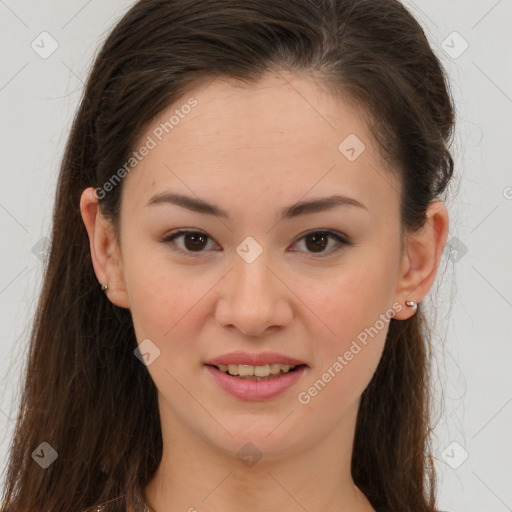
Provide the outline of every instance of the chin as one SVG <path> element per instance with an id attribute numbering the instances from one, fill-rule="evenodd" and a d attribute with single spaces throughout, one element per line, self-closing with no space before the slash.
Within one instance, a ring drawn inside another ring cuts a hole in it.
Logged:
<path id="1" fill-rule="evenodd" d="M 211 431 L 208 432 L 208 443 L 213 445 L 228 456 L 235 457 L 243 462 L 246 458 L 267 461 L 282 459 L 304 451 L 306 443 L 304 437 L 300 434 L 299 429 L 289 425 L 286 429 L 282 423 L 288 412 L 277 417 L 255 417 L 253 413 L 244 418 L 238 415 L 235 423 L 226 422 L 225 425 L 230 425 L 227 429 L 231 435 L 230 437 L 223 429 L 221 437 L 211 438 Z"/>

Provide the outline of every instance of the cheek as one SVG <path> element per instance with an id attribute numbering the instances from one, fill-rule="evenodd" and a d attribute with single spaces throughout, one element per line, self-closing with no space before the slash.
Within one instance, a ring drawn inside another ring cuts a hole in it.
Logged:
<path id="1" fill-rule="evenodd" d="M 361 258 L 357 265 L 348 265 L 321 282 L 309 287 L 307 304 L 318 320 L 322 335 L 327 345 L 337 349 L 341 349 L 367 327 L 372 326 L 391 305 L 390 301 L 392 284 L 383 267 L 382 263 L 373 262 L 371 258 L 365 259 Z"/>
<path id="2" fill-rule="evenodd" d="M 185 317 L 193 309 L 194 305 L 200 298 L 202 286 L 198 277 L 193 275 L 193 266 L 185 271 L 172 264 L 163 252 L 154 248 L 144 249 L 141 244 L 134 243 L 131 239 L 125 239 L 125 255 L 123 259 L 124 276 L 135 330 L 138 339 L 148 338 L 158 340 L 171 336 L 178 322 Z"/>
<path id="3" fill-rule="evenodd" d="M 355 308 L 353 316 L 346 310 L 338 314 L 337 318 L 332 320 L 331 325 L 336 335 L 329 334 L 317 338 L 317 353 L 316 362 L 297 397 L 298 402 L 303 405 L 310 405 L 317 410 L 322 410 L 334 420 L 356 403 L 370 381 L 379 363 L 385 343 L 392 311 L 382 316 L 365 313 L 360 313 L 360 308 Z"/>
<path id="4" fill-rule="evenodd" d="M 380 360 L 389 327 L 389 322 L 394 315 L 391 300 L 392 283 L 390 277 L 389 267 L 382 264 L 383 258 L 375 257 L 375 252 L 371 251 L 364 257 L 359 258 L 357 264 L 347 266 L 332 275 L 328 283 L 324 282 L 322 286 L 309 287 L 309 295 L 308 306 L 315 315 L 315 325 L 311 325 L 311 337 L 316 340 L 316 364 L 307 383 L 310 387 L 302 389 L 304 399 L 298 403 L 316 402 L 316 406 L 327 407 L 329 403 L 336 403 L 341 407 L 336 411 L 341 411 L 358 399 L 370 381 Z"/>

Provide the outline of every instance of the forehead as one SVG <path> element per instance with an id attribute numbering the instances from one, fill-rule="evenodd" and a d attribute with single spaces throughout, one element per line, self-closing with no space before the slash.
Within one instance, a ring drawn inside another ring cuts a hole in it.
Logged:
<path id="1" fill-rule="evenodd" d="M 388 194 L 388 199 L 397 202 L 397 186 L 391 174 L 385 169 L 377 148 L 363 117 L 354 105 L 331 94 L 318 80 L 284 73 L 266 75 L 257 83 L 249 85 L 223 79 L 216 79 L 197 86 L 161 113 L 148 127 L 140 139 L 139 145 L 151 138 L 153 147 L 126 179 L 124 196 L 130 196 L 130 204 L 141 206 L 151 195 L 169 188 L 219 202 L 233 202 L 234 195 L 242 195 L 245 201 L 275 200 L 283 195 L 283 203 L 293 202 L 310 193 L 316 196 L 336 191 L 355 196 L 369 204 Z"/>

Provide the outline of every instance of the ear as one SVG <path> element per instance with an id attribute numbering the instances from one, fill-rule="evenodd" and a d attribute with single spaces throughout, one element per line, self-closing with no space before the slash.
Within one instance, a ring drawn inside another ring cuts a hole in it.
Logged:
<path id="1" fill-rule="evenodd" d="M 406 235 L 405 247 L 395 294 L 395 299 L 405 307 L 394 316 L 398 319 L 404 320 L 415 314 L 415 310 L 404 305 L 405 301 L 421 302 L 425 298 L 435 279 L 439 262 L 447 239 L 449 227 L 449 219 L 447 209 L 443 203 L 437 200 L 430 203 L 427 210 L 427 219 L 423 227 L 418 231 Z"/>
<path id="2" fill-rule="evenodd" d="M 111 223 L 102 214 L 99 208 L 98 201 L 93 188 L 90 187 L 83 191 L 80 202 L 81 215 L 89 237 L 91 257 L 94 270 L 99 282 L 108 284 L 108 288 L 105 292 L 110 301 L 116 305 L 122 307 L 129 308 L 128 296 L 123 275 L 122 263 L 119 245 Z"/>

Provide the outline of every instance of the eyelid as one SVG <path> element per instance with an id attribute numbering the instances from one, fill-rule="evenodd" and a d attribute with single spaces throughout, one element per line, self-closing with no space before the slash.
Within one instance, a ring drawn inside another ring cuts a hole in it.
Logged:
<path id="1" fill-rule="evenodd" d="M 337 241 L 337 246 L 328 251 L 319 253 L 305 252 L 305 257 L 311 259 L 316 260 L 324 258 L 326 259 L 337 254 L 346 246 L 351 246 L 355 245 L 355 242 L 351 241 L 349 237 L 343 233 L 336 230 L 324 228 L 318 228 L 316 229 L 309 230 L 299 235 L 293 245 L 295 245 L 304 239 L 306 236 L 314 234 L 323 234 Z M 304 251 L 293 250 L 292 252 L 300 253 Z"/>
<path id="2" fill-rule="evenodd" d="M 173 242 L 175 238 L 179 237 L 180 235 L 184 235 L 192 233 L 204 235 L 207 239 L 214 241 L 218 245 L 212 237 L 205 232 L 201 230 L 197 229 L 178 229 L 171 232 L 164 236 L 160 241 L 166 243 Z M 193 251 L 185 251 L 181 249 L 177 248 L 173 248 L 172 250 L 179 253 L 192 258 L 197 257 L 204 255 L 207 251 L 199 251 L 194 253 Z"/>
<path id="3" fill-rule="evenodd" d="M 327 257 L 340 251 L 343 246 L 351 246 L 356 244 L 351 241 L 349 237 L 339 231 L 325 228 L 314 229 L 309 230 L 299 235 L 293 245 L 295 245 L 308 235 L 315 234 L 324 234 L 336 240 L 339 245 L 335 248 L 323 253 L 307 253 L 309 258 L 317 259 Z M 209 235 L 205 232 L 199 229 L 177 229 L 164 236 L 160 241 L 163 243 L 167 243 L 172 242 L 181 235 L 185 235 L 191 233 L 204 235 L 208 239 L 218 245 L 216 241 Z M 183 250 L 178 248 L 172 248 L 172 250 L 188 257 L 196 258 L 207 253 L 209 251 L 200 251 L 196 252 Z M 292 252 L 302 252 L 304 251 L 292 250 Z"/>

